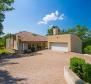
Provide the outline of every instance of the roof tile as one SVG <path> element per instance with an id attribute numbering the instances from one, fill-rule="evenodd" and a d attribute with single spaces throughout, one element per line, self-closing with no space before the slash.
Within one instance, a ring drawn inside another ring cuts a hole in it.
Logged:
<path id="1" fill-rule="evenodd" d="M 21 41 L 47 41 L 47 37 L 45 36 L 43 36 L 29 32 L 27 32 L 23 31 L 25 32 L 20 32 L 15 35 L 18 35 L 19 36 Z"/>

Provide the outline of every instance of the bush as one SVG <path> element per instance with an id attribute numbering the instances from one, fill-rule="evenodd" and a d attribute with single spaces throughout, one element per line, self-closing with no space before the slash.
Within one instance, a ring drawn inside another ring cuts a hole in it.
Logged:
<path id="1" fill-rule="evenodd" d="M 70 69 L 72 69 L 72 71 L 76 73 L 81 79 L 91 84 L 91 64 L 86 63 L 84 59 L 75 57 L 74 57 L 70 59 Z"/>
<path id="2" fill-rule="evenodd" d="M 0 49 L 0 54 L 9 54 L 10 52 L 8 50 L 4 49 Z"/>
<path id="3" fill-rule="evenodd" d="M 85 66 L 84 64 L 82 68 L 83 70 L 83 80 L 85 80 L 85 81 L 90 83 L 91 84 L 91 64 L 85 64 Z"/>
<path id="4" fill-rule="evenodd" d="M 87 54 L 91 54 L 91 45 L 89 46 L 88 46 L 84 48 L 84 52 Z"/>
<path id="5" fill-rule="evenodd" d="M 80 58 L 74 57 L 70 59 L 70 67 L 74 73 L 75 72 L 81 79 L 82 77 L 82 72 L 83 74 L 82 65 L 86 64 L 85 63 L 85 60 Z"/>

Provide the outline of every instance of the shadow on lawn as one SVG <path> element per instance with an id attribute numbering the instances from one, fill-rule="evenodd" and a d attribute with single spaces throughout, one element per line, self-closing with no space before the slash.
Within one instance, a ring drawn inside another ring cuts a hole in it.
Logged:
<path id="1" fill-rule="evenodd" d="M 20 64 L 17 62 L 11 62 L 7 59 L 0 59 L 0 67 L 1 67 L 5 65 L 11 65 Z"/>
<path id="2" fill-rule="evenodd" d="M 0 55 L 0 59 L 10 59 L 19 58 L 32 56 L 42 55 L 42 53 L 34 52 L 30 53 L 20 54 L 7 54 L 9 55 L 5 54 Z"/>
<path id="3" fill-rule="evenodd" d="M 17 62 L 11 62 L 10 59 L 21 58 L 25 57 L 29 57 L 33 56 L 42 55 L 42 53 L 34 52 L 33 53 L 23 54 L 11 54 L 5 55 L 7 54 L 0 55 L 0 67 L 7 65 L 11 65 L 20 64 Z"/>
<path id="4" fill-rule="evenodd" d="M 16 84 L 20 82 L 22 82 L 19 84 L 23 84 L 25 83 L 21 83 L 27 80 L 26 78 L 15 78 L 10 75 L 8 71 L 4 70 L 0 70 L 0 84 Z"/>

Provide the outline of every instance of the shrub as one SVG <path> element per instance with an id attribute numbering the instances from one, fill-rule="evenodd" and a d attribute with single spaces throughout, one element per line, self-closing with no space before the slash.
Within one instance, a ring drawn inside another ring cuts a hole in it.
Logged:
<path id="1" fill-rule="evenodd" d="M 84 52 L 87 54 L 91 54 L 91 45 L 89 46 L 88 46 L 84 48 Z"/>
<path id="2" fill-rule="evenodd" d="M 91 84 L 91 64 L 86 63 L 84 59 L 75 57 L 74 57 L 70 59 L 70 69 L 72 69 L 72 71 L 76 73 L 81 79 Z"/>
<path id="3" fill-rule="evenodd" d="M 70 59 L 70 67 L 74 73 L 75 72 L 81 79 L 83 74 L 82 65 L 86 64 L 85 63 L 85 60 L 80 58 L 74 57 Z"/>
<path id="4" fill-rule="evenodd" d="M 83 65 L 82 69 L 83 67 L 83 80 L 85 80 L 85 81 L 90 83 L 91 84 L 91 64 L 87 64 Z"/>
<path id="5" fill-rule="evenodd" d="M 0 49 L 0 54 L 9 54 L 10 52 L 8 50 L 4 49 Z"/>

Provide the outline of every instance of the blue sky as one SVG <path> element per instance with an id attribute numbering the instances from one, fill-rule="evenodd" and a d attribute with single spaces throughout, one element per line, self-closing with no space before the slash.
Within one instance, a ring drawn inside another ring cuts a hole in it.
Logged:
<path id="1" fill-rule="evenodd" d="M 15 4 L 14 2 L 13 7 L 16 9 L 10 12 L 6 12 L 6 18 L 3 24 L 4 24 L 4 32 L 7 33 L 15 33 L 21 31 L 28 31 L 39 34 L 45 35 L 47 32 L 48 27 L 52 25 L 56 25 L 60 27 L 62 29 L 66 29 L 72 27 L 73 27 L 77 24 L 84 25 L 88 27 L 89 28 L 91 28 L 91 0 L 15 0 Z"/>

